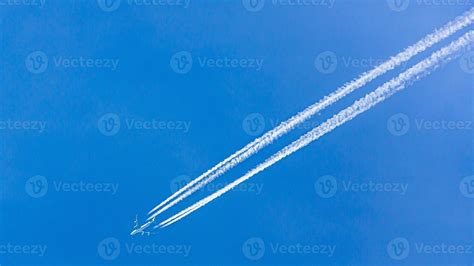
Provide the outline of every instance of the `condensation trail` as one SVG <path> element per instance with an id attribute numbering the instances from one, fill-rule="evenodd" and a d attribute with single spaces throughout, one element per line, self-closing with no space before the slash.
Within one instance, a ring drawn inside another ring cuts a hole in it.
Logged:
<path id="1" fill-rule="evenodd" d="M 299 124 L 310 118 L 315 114 L 342 98 L 353 91 L 365 85 L 369 82 L 381 75 L 391 70 L 410 59 L 414 56 L 453 34 L 463 28 L 471 24 L 474 20 L 474 8 L 472 8 L 434 32 L 426 36 L 421 40 L 372 70 L 364 73 L 358 78 L 344 85 L 332 93 L 281 124 L 272 130 L 250 143 L 186 185 L 148 212 L 149 217 L 147 221 L 154 219 L 155 217 L 189 196 L 199 189 L 223 174 L 232 168 L 293 129 Z"/>
<path id="2" fill-rule="evenodd" d="M 472 47 L 474 40 L 474 31 L 470 31 L 461 37 L 447 46 L 435 52 L 428 58 L 422 61 L 388 82 L 379 87 L 374 91 L 368 94 L 364 97 L 356 101 L 350 106 L 332 117 L 322 124 L 304 135 L 272 156 L 268 159 L 244 175 L 223 188 L 182 211 L 165 220 L 155 227 L 166 227 L 176 222 L 232 189 L 236 186 L 284 158 L 312 142 L 360 114 L 368 110 L 379 103 L 423 77 L 429 74 L 441 65 L 457 57 L 462 49 L 466 48 L 466 50 Z"/>

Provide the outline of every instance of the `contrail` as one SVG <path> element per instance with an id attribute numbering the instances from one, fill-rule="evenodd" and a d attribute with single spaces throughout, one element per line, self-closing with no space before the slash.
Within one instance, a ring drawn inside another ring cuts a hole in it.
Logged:
<path id="1" fill-rule="evenodd" d="M 381 75 L 407 61 L 414 56 L 455 33 L 456 32 L 472 23 L 474 19 L 474 8 L 472 8 L 434 32 L 426 36 L 421 40 L 372 70 L 364 73 L 358 78 L 344 85 L 332 93 L 281 124 L 275 128 L 258 138 L 213 167 L 180 189 L 148 212 L 149 217 L 147 221 L 154 219 L 156 216 L 165 211 L 232 168 L 293 129 L 299 124 L 310 118 L 315 114 L 334 103 L 353 91 L 365 85 L 369 82 Z"/>
<path id="2" fill-rule="evenodd" d="M 360 114 L 370 109 L 377 104 L 381 102 L 425 76 L 429 74 L 441 65 L 457 57 L 462 49 L 466 48 L 466 50 L 471 49 L 474 39 L 474 31 L 470 31 L 461 37 L 447 46 L 435 52 L 428 58 L 415 65 L 388 82 L 379 87 L 374 91 L 368 94 L 337 114 L 281 150 L 243 176 L 191 206 L 162 222 L 153 228 L 168 226 L 180 220 L 196 210 L 204 206 L 253 176 L 312 142 Z"/>

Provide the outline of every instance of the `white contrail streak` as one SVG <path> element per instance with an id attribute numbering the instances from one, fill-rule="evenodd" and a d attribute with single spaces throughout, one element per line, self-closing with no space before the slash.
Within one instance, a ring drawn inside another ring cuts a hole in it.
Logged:
<path id="1" fill-rule="evenodd" d="M 368 110 L 379 103 L 423 77 L 429 74 L 443 63 L 445 63 L 457 57 L 462 49 L 467 48 L 471 48 L 474 40 L 474 31 L 470 31 L 461 37 L 447 46 L 435 52 L 428 58 L 415 65 L 388 82 L 379 87 L 374 91 L 368 94 L 364 97 L 356 101 L 350 106 L 337 114 L 281 150 L 243 176 L 232 182 L 225 187 L 210 195 L 191 206 L 167 219 L 154 227 L 166 227 L 176 222 L 227 192 L 248 179 L 284 158 L 312 142 L 360 114 Z"/>
<path id="2" fill-rule="evenodd" d="M 463 28 L 471 24 L 474 20 L 474 8 L 471 9 L 434 32 L 426 36 L 421 40 L 372 70 L 364 73 L 358 78 L 344 85 L 332 93 L 281 124 L 257 139 L 250 143 L 186 185 L 148 212 L 149 217 L 148 220 L 154 219 L 155 217 L 189 196 L 199 189 L 223 174 L 232 168 L 293 129 L 299 124 L 310 118 L 315 114 L 342 98 L 353 91 L 365 85 L 369 82 L 381 75 L 391 70 L 410 59 L 414 56 L 446 38 Z"/>

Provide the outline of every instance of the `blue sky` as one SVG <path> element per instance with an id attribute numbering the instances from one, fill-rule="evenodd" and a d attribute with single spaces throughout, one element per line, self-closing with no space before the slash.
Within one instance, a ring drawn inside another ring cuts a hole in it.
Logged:
<path id="1" fill-rule="evenodd" d="M 129 236 L 136 215 L 143 221 L 148 210 L 168 196 L 181 184 L 200 174 L 258 136 L 426 35 L 472 7 L 470 2 L 388 1 L 289 1 L 248 2 L 244 1 L 81 1 L 37 0 L 37 6 L 0 0 L 0 100 L 0 193 L 0 264 L 164 264 L 346 264 L 369 265 L 469 264 L 474 260 L 473 191 L 473 53 L 467 53 L 383 103 L 256 176 L 240 187 L 179 222 L 151 236 Z M 464 29 L 447 40 L 340 101 L 223 176 L 188 201 L 165 213 L 164 218 L 241 175 L 313 127 L 468 30 Z M 333 61 L 327 71 L 318 64 L 318 57 L 330 54 Z M 317 187 L 328 180 L 338 187 L 328 195 Z"/>

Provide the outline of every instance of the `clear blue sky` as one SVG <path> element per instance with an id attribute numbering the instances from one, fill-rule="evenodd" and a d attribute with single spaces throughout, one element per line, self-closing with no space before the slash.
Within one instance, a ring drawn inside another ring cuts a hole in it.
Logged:
<path id="1" fill-rule="evenodd" d="M 147 211 L 166 197 L 181 183 L 200 174 L 262 133 L 408 46 L 470 8 L 473 4 L 441 5 L 416 1 L 289 1 L 297 5 L 285 5 L 286 1 L 190 1 L 155 1 L 156 5 L 139 5 L 144 1 L 83 1 L 37 0 L 38 7 L 0 0 L 0 264 L 160 264 L 329 264 L 388 265 L 469 264 L 474 260 L 473 95 L 473 54 L 452 62 L 380 105 L 251 179 L 248 183 L 179 222 L 151 236 L 129 237 L 136 214 L 142 222 Z M 236 178 L 299 136 L 401 71 L 403 67 L 380 78 L 334 105 L 216 181 L 218 186 Z M 410 61 L 410 66 L 463 33 L 466 29 Z M 327 194 L 318 186 L 335 183 L 338 188 Z M 323 54 L 329 60 L 331 67 L 321 67 L 318 55 Z M 190 200 L 198 199 L 217 188 L 208 187 Z M 164 218 L 178 210 L 174 208 Z"/>

